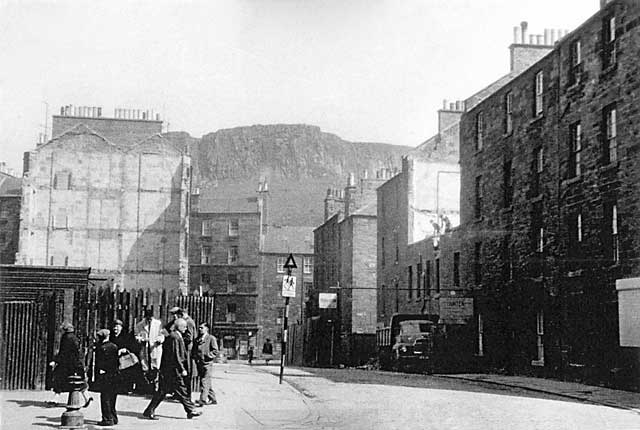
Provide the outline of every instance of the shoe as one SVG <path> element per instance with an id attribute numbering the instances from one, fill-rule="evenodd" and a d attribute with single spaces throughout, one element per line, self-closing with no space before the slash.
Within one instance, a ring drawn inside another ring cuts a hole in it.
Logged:
<path id="1" fill-rule="evenodd" d="M 151 413 L 145 411 L 144 413 L 143 411 L 143 417 L 150 420 L 158 420 L 160 419 L 156 417 L 155 414 Z"/>
<path id="2" fill-rule="evenodd" d="M 195 401 L 195 406 L 199 408 L 203 407 L 206 403 L 203 403 L 199 401 L 197 401 L 196 403 Z"/>
<path id="3" fill-rule="evenodd" d="M 218 401 L 217 403 L 217 400 L 214 399 L 207 403 L 209 405 L 217 405 Z"/>
<path id="4" fill-rule="evenodd" d="M 89 397 L 86 401 L 83 407 L 86 408 L 88 407 L 93 400 L 93 397 Z"/>
<path id="5" fill-rule="evenodd" d="M 187 419 L 191 419 L 195 417 L 203 415 L 202 414 L 202 412 L 198 411 L 192 411 L 194 412 L 187 413 Z"/>
<path id="6" fill-rule="evenodd" d="M 112 422 L 105 421 L 101 421 L 96 424 L 96 425 L 106 427 L 112 426 L 115 424 Z"/>

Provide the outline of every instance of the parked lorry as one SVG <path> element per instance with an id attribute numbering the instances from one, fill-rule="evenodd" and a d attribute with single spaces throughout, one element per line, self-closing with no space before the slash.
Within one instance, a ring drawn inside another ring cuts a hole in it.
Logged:
<path id="1" fill-rule="evenodd" d="M 431 320 L 430 315 L 418 314 L 394 314 L 391 318 L 389 326 L 377 329 L 376 340 L 380 365 L 382 369 L 400 371 L 414 371 L 431 373 L 435 368 L 438 347 L 442 337 L 442 328 Z"/>

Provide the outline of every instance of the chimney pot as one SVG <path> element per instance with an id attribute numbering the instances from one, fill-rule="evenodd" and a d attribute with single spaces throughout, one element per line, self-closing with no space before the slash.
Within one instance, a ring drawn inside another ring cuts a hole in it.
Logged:
<path id="1" fill-rule="evenodd" d="M 447 106 L 448 102 L 447 99 L 443 99 L 443 110 L 447 110 Z"/>
<path id="2" fill-rule="evenodd" d="M 449 110 L 453 111 L 454 109 L 455 111 L 455 103 L 453 102 L 452 101 L 449 105 Z"/>
<path id="3" fill-rule="evenodd" d="M 537 35 L 536 38 L 537 45 L 542 45 L 543 43 L 543 35 Z"/>
<path id="4" fill-rule="evenodd" d="M 522 44 L 526 44 L 527 42 L 527 36 L 528 22 L 526 21 L 522 21 L 521 24 L 521 30 Z"/>
<path id="5" fill-rule="evenodd" d="M 514 26 L 513 29 L 513 43 L 516 44 L 520 43 L 521 38 L 520 27 L 516 26 Z"/>

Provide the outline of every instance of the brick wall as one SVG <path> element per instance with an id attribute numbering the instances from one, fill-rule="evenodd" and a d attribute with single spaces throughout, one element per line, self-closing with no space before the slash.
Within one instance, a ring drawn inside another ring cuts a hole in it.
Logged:
<path id="1" fill-rule="evenodd" d="M 21 202 L 21 195 L 16 196 L 0 196 L 0 264 L 14 264 L 18 250 L 19 234 L 19 229 Z"/>

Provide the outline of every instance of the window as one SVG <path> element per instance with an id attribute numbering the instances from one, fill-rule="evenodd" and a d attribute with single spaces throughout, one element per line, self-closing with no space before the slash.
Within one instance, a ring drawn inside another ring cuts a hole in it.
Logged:
<path id="1" fill-rule="evenodd" d="M 399 246 L 398 233 L 396 232 L 394 232 L 395 238 L 395 263 L 397 264 L 399 261 Z"/>
<path id="2" fill-rule="evenodd" d="M 616 202 L 606 203 L 604 208 L 605 210 L 604 216 L 605 224 L 605 231 L 604 240 L 607 250 L 605 250 L 605 255 L 608 255 L 610 261 L 615 264 L 620 261 L 619 236 L 618 235 L 618 211 Z"/>
<path id="3" fill-rule="evenodd" d="M 571 43 L 570 48 L 570 56 L 571 66 L 569 72 L 569 84 L 572 85 L 580 81 L 580 78 L 582 69 L 581 62 L 582 64 L 581 44 L 581 40 L 576 40 Z"/>
<path id="4" fill-rule="evenodd" d="M 476 242 L 474 250 L 474 266 L 475 284 L 479 286 L 482 282 L 482 265 L 481 258 L 482 242 Z"/>
<path id="5" fill-rule="evenodd" d="M 483 318 L 481 314 L 477 314 L 477 332 L 475 350 L 476 355 L 480 356 L 484 356 L 484 338 L 483 340 L 484 325 Z"/>
<path id="6" fill-rule="evenodd" d="M 537 312 L 536 317 L 537 356 L 535 361 L 531 364 L 538 365 L 544 365 L 544 314 L 542 310 Z"/>
<path id="7" fill-rule="evenodd" d="M 582 215 L 579 211 L 569 215 L 567 229 L 568 227 L 568 262 L 569 270 L 574 270 L 579 266 L 581 258 L 581 245 L 583 236 L 582 219 Z"/>
<path id="8" fill-rule="evenodd" d="M 505 133 L 508 134 L 512 133 L 513 129 L 513 95 L 511 91 L 505 95 Z"/>
<path id="9" fill-rule="evenodd" d="M 52 255 L 50 258 L 50 266 L 53 266 L 54 264 L 54 258 Z"/>
<path id="10" fill-rule="evenodd" d="M 207 246 L 201 246 L 201 256 L 200 263 L 203 264 L 210 264 L 210 259 L 211 247 Z"/>
<path id="11" fill-rule="evenodd" d="M 422 289 L 422 277 L 424 276 L 423 271 L 423 265 L 420 261 L 417 266 L 416 275 L 416 283 L 417 281 L 416 290 L 416 298 L 420 298 L 421 297 Z"/>
<path id="12" fill-rule="evenodd" d="M 579 243 L 583 242 L 582 241 L 582 216 L 580 212 L 576 216 L 576 229 L 575 227 L 576 235 L 576 241 Z"/>
<path id="13" fill-rule="evenodd" d="M 534 150 L 533 157 L 533 167 L 531 187 L 531 197 L 537 196 L 542 193 L 541 184 L 541 175 L 544 170 L 544 151 L 542 147 L 540 147 Z"/>
<path id="14" fill-rule="evenodd" d="M 234 264 L 238 263 L 239 256 L 238 255 L 238 247 L 236 246 L 231 246 L 228 250 L 228 264 Z"/>
<path id="15" fill-rule="evenodd" d="M 482 175 L 476 177 L 475 184 L 475 203 L 474 208 L 475 218 L 477 219 L 481 218 L 482 214 L 483 187 L 482 180 Z"/>
<path id="16" fill-rule="evenodd" d="M 206 237 L 211 236 L 212 227 L 211 225 L 211 221 L 209 220 L 202 220 L 201 231 L 201 235 Z"/>
<path id="17" fill-rule="evenodd" d="M 237 274 L 233 273 L 229 273 L 227 276 L 227 292 L 230 293 L 235 293 L 237 290 L 238 282 L 238 278 Z"/>
<path id="18" fill-rule="evenodd" d="M 616 20 L 615 15 L 608 15 L 603 21 L 603 32 L 602 36 L 603 44 L 603 51 L 602 49 L 603 57 L 603 68 L 606 69 L 615 65 L 616 61 L 616 49 L 615 45 L 616 37 Z"/>
<path id="19" fill-rule="evenodd" d="M 303 260 L 303 271 L 305 274 L 309 274 L 313 273 L 313 257 L 304 257 Z"/>
<path id="20" fill-rule="evenodd" d="M 542 206 L 541 202 L 537 202 L 533 204 L 532 217 L 533 244 L 534 252 L 542 253 L 544 250 L 544 237 L 543 214 Z"/>
<path id="21" fill-rule="evenodd" d="M 53 183 L 53 188 L 59 190 L 67 190 L 71 189 L 71 173 L 66 171 L 62 171 L 60 172 L 56 172 L 54 176 Z"/>
<path id="22" fill-rule="evenodd" d="M 229 323 L 235 323 L 236 321 L 236 317 L 237 307 L 235 303 L 227 303 L 226 316 L 226 322 Z"/>
<path id="23" fill-rule="evenodd" d="M 69 227 L 68 217 L 67 212 L 65 208 L 60 208 L 56 211 L 56 215 L 52 217 L 52 227 L 55 229 L 68 229 Z"/>
<path id="24" fill-rule="evenodd" d="M 479 112 L 476 117 L 476 150 L 479 151 L 483 149 L 484 137 L 485 128 L 483 112 Z"/>
<path id="25" fill-rule="evenodd" d="M 618 160 L 617 147 L 617 114 L 616 105 L 614 104 L 605 108 L 603 112 L 603 124 L 605 129 L 603 150 L 604 156 L 603 156 L 605 164 L 612 163 Z"/>
<path id="26" fill-rule="evenodd" d="M 424 282 L 425 296 L 430 295 L 431 285 L 432 261 L 427 261 L 426 264 L 426 268 L 424 276 L 425 277 Z"/>
<path id="27" fill-rule="evenodd" d="M 503 205 L 506 209 L 512 205 L 513 194 L 512 171 L 512 160 L 504 160 L 503 167 Z"/>
<path id="28" fill-rule="evenodd" d="M 582 138 L 581 123 L 574 123 L 570 128 L 570 153 L 568 171 L 568 178 L 576 177 L 581 175 L 581 158 L 582 144 L 581 142 Z"/>
<path id="29" fill-rule="evenodd" d="M 408 290 L 408 299 L 412 299 L 413 297 L 413 268 L 412 266 L 408 266 L 408 276 L 407 280 Z"/>
<path id="30" fill-rule="evenodd" d="M 436 293 L 440 293 L 440 262 L 439 258 L 435 258 L 435 283 Z"/>
<path id="31" fill-rule="evenodd" d="M 286 257 L 277 257 L 276 262 L 276 267 L 277 273 L 283 273 L 285 272 L 284 265 L 286 261 Z"/>
<path id="32" fill-rule="evenodd" d="M 67 267 L 69 262 L 69 257 L 67 256 L 65 256 L 64 262 L 64 266 Z"/>
<path id="33" fill-rule="evenodd" d="M 239 220 L 237 219 L 230 219 L 229 222 L 228 229 L 228 233 L 229 237 L 237 237 L 239 234 Z"/>
<path id="34" fill-rule="evenodd" d="M 535 93 L 534 112 L 534 116 L 538 116 L 542 115 L 543 111 L 543 104 L 544 82 L 544 73 L 540 70 L 535 76 Z"/>
<path id="35" fill-rule="evenodd" d="M 381 266 L 384 267 L 385 267 L 385 239 L 383 236 L 381 239 Z"/>
<path id="36" fill-rule="evenodd" d="M 502 247 L 503 279 L 508 280 L 513 280 L 513 262 L 511 244 L 511 236 L 504 236 L 502 243 Z"/>
<path id="37" fill-rule="evenodd" d="M 210 274 L 208 273 L 202 273 L 201 276 L 201 283 L 207 285 L 205 284 L 209 284 L 210 280 Z"/>
<path id="38" fill-rule="evenodd" d="M 456 288 L 460 286 L 460 253 L 458 252 L 454 252 L 453 257 L 453 284 Z"/>

